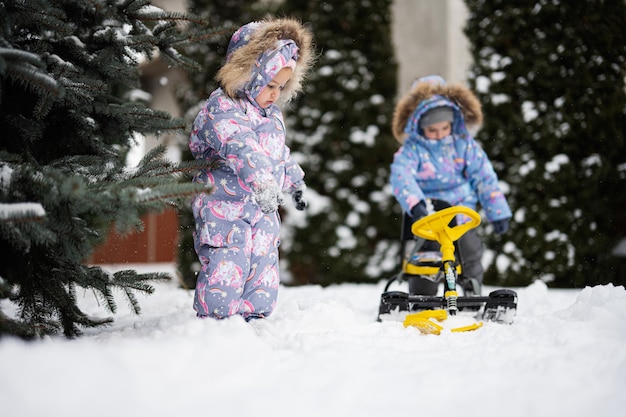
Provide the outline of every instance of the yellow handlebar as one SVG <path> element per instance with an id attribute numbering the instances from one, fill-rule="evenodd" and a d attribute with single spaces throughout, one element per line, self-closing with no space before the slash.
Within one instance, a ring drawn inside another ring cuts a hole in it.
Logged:
<path id="1" fill-rule="evenodd" d="M 481 222 L 480 216 L 476 211 L 464 206 L 454 206 L 436 212 L 420 219 L 414 223 L 411 228 L 413 234 L 422 238 L 430 240 L 434 240 L 441 243 L 442 261 L 454 261 L 454 246 L 453 242 L 457 240 L 469 230 L 478 226 Z M 449 224 L 455 216 L 461 214 L 468 216 L 470 221 L 450 228 Z"/>

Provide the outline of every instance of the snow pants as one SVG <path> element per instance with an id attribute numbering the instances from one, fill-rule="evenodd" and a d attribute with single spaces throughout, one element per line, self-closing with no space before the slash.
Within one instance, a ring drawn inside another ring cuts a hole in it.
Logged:
<path id="1" fill-rule="evenodd" d="M 455 255 L 457 259 L 462 261 L 462 272 L 459 278 L 459 283 L 464 286 L 469 284 L 469 279 L 474 279 L 481 288 L 484 275 L 484 269 L 482 265 L 483 245 L 479 235 L 475 229 L 471 229 L 464 234 L 455 244 Z M 409 294 L 430 295 L 436 295 L 437 291 L 438 283 L 425 278 L 415 277 L 409 280 Z M 424 251 L 439 251 L 440 247 L 439 243 L 434 241 L 426 241 L 420 249 Z M 479 296 L 480 288 L 475 288 Z"/>
<path id="2" fill-rule="evenodd" d="M 462 273 L 463 277 L 476 279 L 480 285 L 482 284 L 484 273 L 484 269 L 482 265 L 483 245 L 480 237 L 475 229 L 470 229 L 456 242 L 457 250 L 462 261 Z"/>
<path id="3" fill-rule="evenodd" d="M 193 209 L 196 226 L 194 233 L 194 244 L 201 266 L 197 280 L 193 305 L 198 317 L 210 317 L 219 319 L 238 314 L 247 319 L 269 316 L 275 307 L 279 283 L 278 249 L 279 245 L 280 219 L 278 213 L 263 214 L 259 208 L 251 202 L 225 201 L 214 201 L 204 195 L 199 195 L 193 203 Z"/>

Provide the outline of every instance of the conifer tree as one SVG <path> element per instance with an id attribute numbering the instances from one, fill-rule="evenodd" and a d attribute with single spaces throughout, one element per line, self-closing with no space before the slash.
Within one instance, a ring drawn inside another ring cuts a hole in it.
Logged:
<path id="1" fill-rule="evenodd" d="M 389 128 L 396 90 L 396 68 L 391 41 L 391 0 L 368 0 L 304 1 L 286 0 L 281 7 L 285 15 L 297 17 L 311 26 L 319 53 L 319 57 L 302 95 L 286 109 L 287 135 L 292 152 L 306 172 L 305 180 L 312 203 L 304 214 L 287 212 L 284 224 L 292 230 L 286 235 L 281 248 L 295 284 L 309 283 L 325 285 L 338 282 L 372 282 L 397 270 L 397 245 L 400 227 L 400 209 L 392 197 L 388 187 L 389 169 L 396 146 Z"/>
<path id="2" fill-rule="evenodd" d="M 626 176 L 624 172 L 626 149 L 626 3 L 622 0 L 576 1 L 466 0 L 470 14 L 466 30 L 473 48 L 472 84 L 484 105 L 485 123 L 478 137 L 492 159 L 500 177 L 510 188 L 508 198 L 514 212 L 511 230 L 500 245 L 499 262 L 502 268 L 492 267 L 486 277 L 486 282 L 525 286 L 537 278 L 559 287 L 580 286 L 611 282 L 624 284 L 624 277 L 619 276 L 615 258 L 611 252 L 626 233 Z"/>
<path id="3" fill-rule="evenodd" d="M 125 155 L 136 136 L 185 129 L 184 121 L 151 109 L 139 99 L 139 66 L 142 61 L 159 57 L 190 70 L 198 69 L 194 62 L 180 53 L 178 49 L 188 43 L 213 37 L 220 29 L 208 29 L 202 20 L 189 15 L 163 12 L 145 0 L 96 0 L 85 2 L 70 0 L 31 0 L 0 2 L 0 200 L 0 306 L 7 307 L 7 298 L 16 311 L 9 314 L 0 310 L 0 334 L 13 334 L 25 338 L 58 333 L 71 337 L 79 335 L 82 329 L 108 323 L 113 319 L 89 317 L 77 306 L 77 290 L 93 292 L 110 312 L 116 312 L 114 290 L 120 290 L 136 313 L 140 312 L 135 293 L 152 293 L 151 281 L 169 278 L 160 273 L 142 274 L 129 270 L 111 274 L 98 267 L 84 264 L 94 247 L 105 239 L 111 224 L 122 234 L 143 228 L 140 218 L 144 213 L 180 204 L 183 198 L 199 190 L 187 180 L 180 182 L 181 174 L 199 167 L 193 163 L 175 163 L 164 159 L 164 147 L 158 147 L 145 156 L 137 167 L 125 167 Z"/>

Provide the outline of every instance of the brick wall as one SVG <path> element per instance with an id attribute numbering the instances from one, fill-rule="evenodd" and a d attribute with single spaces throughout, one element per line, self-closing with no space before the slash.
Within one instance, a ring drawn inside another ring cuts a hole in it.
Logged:
<path id="1" fill-rule="evenodd" d="M 149 214 L 144 217 L 144 231 L 140 233 L 134 233 L 124 236 L 112 231 L 104 244 L 97 248 L 88 263 L 95 264 L 142 263 L 160 263 L 175 262 L 177 258 L 178 236 L 179 225 L 176 211 L 169 210 L 160 214 Z"/>

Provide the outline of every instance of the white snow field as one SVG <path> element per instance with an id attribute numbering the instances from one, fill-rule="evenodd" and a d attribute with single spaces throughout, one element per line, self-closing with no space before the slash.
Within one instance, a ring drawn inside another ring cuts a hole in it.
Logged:
<path id="1" fill-rule="evenodd" d="M 240 316 L 221 321 L 197 319 L 191 307 L 193 292 L 179 288 L 176 282 L 159 283 L 153 296 L 139 296 L 142 315 L 131 314 L 121 294 L 116 298 L 119 309 L 111 326 L 87 332 L 75 341 L 57 337 L 27 343 L 11 338 L 0 339 L 0 402 L 3 416 L 119 417 L 124 416 L 357 416 L 361 417 L 440 416 L 484 417 L 489 416 L 611 417 L 626 416 L 626 289 L 610 285 L 574 290 L 553 290 L 540 281 L 518 291 L 518 313 L 513 325 L 488 323 L 474 332 L 452 333 L 447 329 L 466 317 L 449 318 L 441 335 L 426 335 L 397 321 L 376 322 L 376 315 L 384 282 L 374 285 L 355 285 L 282 287 L 275 313 L 267 319 L 246 323 Z M 91 293 L 82 293 L 79 305 L 88 313 L 99 317 L 107 315 Z"/>

